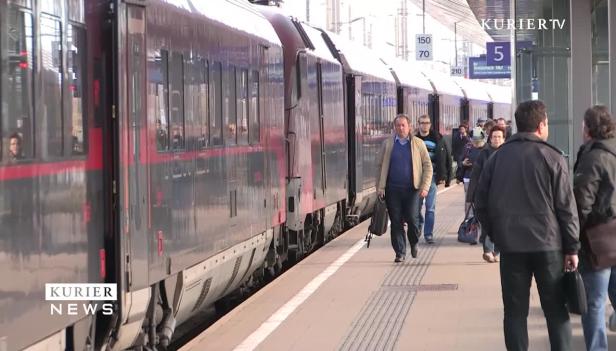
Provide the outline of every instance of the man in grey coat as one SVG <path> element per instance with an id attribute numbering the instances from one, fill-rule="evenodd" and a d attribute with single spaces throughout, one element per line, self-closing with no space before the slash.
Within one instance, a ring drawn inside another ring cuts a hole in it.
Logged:
<path id="1" fill-rule="evenodd" d="M 518 105 L 515 116 L 518 132 L 489 158 L 481 174 L 475 200 L 477 216 L 491 238 L 501 251 L 500 273 L 504 308 L 504 331 L 507 350 L 528 350 L 527 321 L 531 280 L 534 275 L 540 296 L 541 304 L 546 320 L 552 350 L 571 351 L 571 330 L 562 281 L 564 270 L 576 270 L 578 264 L 579 236 L 578 216 L 567 163 L 559 150 L 546 142 L 548 135 L 548 119 L 545 106 L 541 101 L 527 101 Z"/>

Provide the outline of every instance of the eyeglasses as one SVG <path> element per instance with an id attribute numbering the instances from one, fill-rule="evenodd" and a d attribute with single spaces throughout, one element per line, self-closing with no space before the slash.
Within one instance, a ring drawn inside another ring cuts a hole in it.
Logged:
<path id="1" fill-rule="evenodd" d="M 432 123 L 430 122 L 419 122 L 420 125 L 429 125 Z"/>

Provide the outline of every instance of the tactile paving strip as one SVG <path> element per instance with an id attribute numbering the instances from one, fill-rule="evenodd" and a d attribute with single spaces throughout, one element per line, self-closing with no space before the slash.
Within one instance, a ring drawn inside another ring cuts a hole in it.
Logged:
<path id="1" fill-rule="evenodd" d="M 371 296 L 358 315 L 338 350 L 393 350 L 409 310 L 418 291 L 457 290 L 457 284 L 438 284 L 440 287 L 420 284 L 444 236 L 449 230 L 456 229 L 463 219 L 463 203 L 451 196 L 461 196 L 457 194 L 444 194 L 437 199 L 436 223 L 434 232 L 435 244 L 431 245 L 420 244 L 417 259 L 408 258 L 406 262 L 394 266 L 385 278 L 380 289 Z"/>

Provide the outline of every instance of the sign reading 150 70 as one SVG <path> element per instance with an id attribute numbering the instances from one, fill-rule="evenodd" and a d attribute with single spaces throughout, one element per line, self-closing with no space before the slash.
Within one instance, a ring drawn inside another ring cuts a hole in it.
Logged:
<path id="1" fill-rule="evenodd" d="M 432 60 L 432 34 L 416 34 L 416 60 Z"/>

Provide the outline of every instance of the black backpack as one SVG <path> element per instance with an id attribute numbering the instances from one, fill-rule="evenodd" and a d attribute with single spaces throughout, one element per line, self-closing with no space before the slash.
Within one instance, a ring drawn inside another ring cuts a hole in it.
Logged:
<path id="1" fill-rule="evenodd" d="M 389 219 L 386 204 L 384 199 L 377 197 L 376 203 L 375 203 L 371 220 L 366 237 L 367 247 L 369 247 L 372 236 L 373 235 L 381 236 L 387 232 Z"/>

